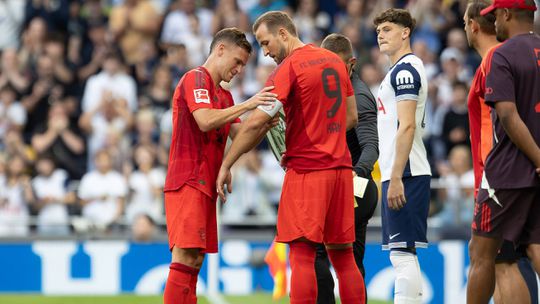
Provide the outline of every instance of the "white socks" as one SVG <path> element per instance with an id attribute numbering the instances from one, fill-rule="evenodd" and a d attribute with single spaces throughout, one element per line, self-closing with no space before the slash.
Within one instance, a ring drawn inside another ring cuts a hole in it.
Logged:
<path id="1" fill-rule="evenodd" d="M 407 252 L 391 250 L 390 255 L 390 260 L 395 270 L 396 278 L 395 283 L 394 304 L 420 304 L 422 301 L 422 278 L 417 256 L 414 254 Z"/>

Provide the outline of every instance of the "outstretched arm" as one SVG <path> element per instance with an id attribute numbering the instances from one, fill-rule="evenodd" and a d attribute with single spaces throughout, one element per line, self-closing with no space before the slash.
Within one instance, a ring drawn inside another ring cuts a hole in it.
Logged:
<path id="1" fill-rule="evenodd" d="M 263 89 L 258 93 L 246 101 L 240 104 L 224 109 L 214 109 L 204 108 L 198 109 L 193 112 L 193 115 L 197 124 L 202 132 L 205 132 L 219 128 L 226 124 L 231 122 L 246 112 L 254 109 L 260 105 L 271 105 L 277 96 L 276 94 L 269 92 L 275 87 L 271 86 Z"/>

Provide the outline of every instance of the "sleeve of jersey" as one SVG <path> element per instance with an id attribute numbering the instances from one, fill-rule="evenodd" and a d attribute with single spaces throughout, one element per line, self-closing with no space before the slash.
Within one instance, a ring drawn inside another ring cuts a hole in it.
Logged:
<path id="1" fill-rule="evenodd" d="M 513 77 L 511 71 L 509 62 L 505 59 L 503 55 L 496 51 L 493 55 L 490 68 L 487 72 L 486 76 L 485 99 L 485 103 L 489 105 L 493 105 L 493 103 L 500 101 L 515 101 L 515 90 Z"/>
<path id="2" fill-rule="evenodd" d="M 396 101 L 409 100 L 419 101 L 419 93 L 421 86 L 421 80 L 420 75 L 416 69 L 412 64 L 408 63 L 401 63 L 395 67 L 391 74 L 391 84 L 395 92 Z"/>
<path id="3" fill-rule="evenodd" d="M 293 71 L 290 67 L 289 61 L 283 63 L 276 68 L 269 77 L 265 84 L 265 87 L 270 86 L 274 86 L 274 88 L 271 92 L 277 94 L 276 101 L 273 105 L 265 106 L 258 106 L 258 109 L 266 113 L 272 117 L 288 102 L 287 98 L 288 98 L 291 88 L 292 83 L 294 82 L 295 78 Z"/>
<path id="4" fill-rule="evenodd" d="M 188 107 L 191 113 L 198 109 L 205 108 L 212 108 L 211 101 L 210 91 L 210 87 L 211 83 L 207 80 L 205 76 L 201 71 L 194 70 L 187 73 L 182 84 L 181 93 L 186 101 Z"/>

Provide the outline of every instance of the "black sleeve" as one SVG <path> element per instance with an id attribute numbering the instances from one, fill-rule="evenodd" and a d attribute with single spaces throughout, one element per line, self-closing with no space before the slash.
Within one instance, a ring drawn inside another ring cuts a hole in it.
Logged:
<path id="1" fill-rule="evenodd" d="M 373 167 L 379 156 L 377 122 L 377 109 L 376 100 L 365 83 L 361 81 L 357 74 L 353 72 L 352 81 L 354 89 L 358 115 L 358 123 L 354 129 L 355 138 L 348 137 L 348 144 L 353 160 L 353 164 L 354 170 L 358 176 L 368 178 L 370 177 Z"/>

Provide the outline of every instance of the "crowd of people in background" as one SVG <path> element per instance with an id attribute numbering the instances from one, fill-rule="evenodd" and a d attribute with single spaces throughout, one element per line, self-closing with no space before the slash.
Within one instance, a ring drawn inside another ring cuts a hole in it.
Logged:
<path id="1" fill-rule="evenodd" d="M 443 225 L 468 225 L 472 218 L 474 178 L 472 172 L 467 111 L 467 94 L 474 71 L 481 59 L 468 45 L 462 19 L 467 0 L 339 0 L 335 1 L 301 0 L 251 0 L 247 1 L 223 0 L 0 0 L 0 218 L 0 237 L 25 236 L 35 232 L 41 235 L 68 235 L 74 232 L 124 230 L 133 226 L 134 236 L 143 239 L 152 238 L 154 227 L 164 223 L 163 190 L 172 126 L 170 104 L 175 86 L 185 72 L 202 64 L 206 58 L 213 35 L 223 27 L 236 27 L 246 32 L 256 50 L 244 72 L 229 85 L 235 100 L 243 100 L 259 91 L 275 66 L 274 62 L 262 55 L 251 32 L 251 23 L 263 13 L 272 10 L 286 11 L 292 16 L 302 41 L 318 45 L 329 32 L 342 33 L 351 40 L 358 61 L 356 70 L 375 95 L 390 63 L 378 51 L 373 21 L 375 15 L 390 7 L 407 8 L 419 23 L 412 40 L 413 52 L 424 62 L 429 83 L 425 142 L 432 171 L 439 184 L 432 191 L 431 216 Z M 235 167 L 237 189 L 222 209 L 223 221 L 230 224 L 240 223 L 253 214 L 259 217 L 258 223 L 274 224 L 284 172 L 264 143 L 255 152 L 247 154 Z"/>

